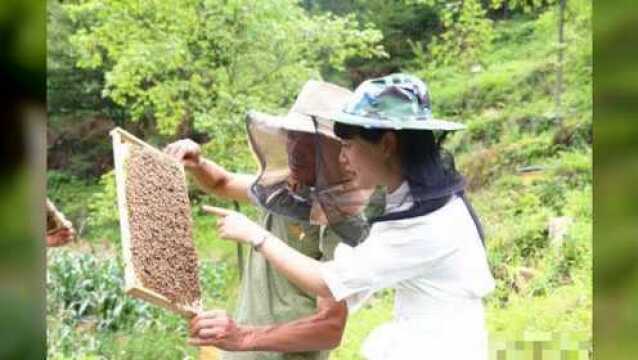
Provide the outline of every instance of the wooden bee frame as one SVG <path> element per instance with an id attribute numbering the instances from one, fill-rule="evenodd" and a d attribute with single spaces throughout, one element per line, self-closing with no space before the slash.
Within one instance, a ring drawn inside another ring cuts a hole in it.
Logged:
<path id="1" fill-rule="evenodd" d="M 144 287 L 137 275 L 135 269 L 132 259 L 131 242 L 131 235 L 129 225 L 129 210 L 127 202 L 126 189 L 126 179 L 127 175 L 126 166 L 126 162 L 130 154 L 130 150 L 132 146 L 139 146 L 157 153 L 162 156 L 168 156 L 161 151 L 139 139 L 131 134 L 120 128 L 115 128 L 110 133 L 113 142 L 114 160 L 116 180 L 117 198 L 119 211 L 123 257 L 125 264 L 125 292 L 131 296 L 137 298 L 179 314 L 188 318 L 192 317 L 201 310 L 201 299 L 197 301 L 189 306 L 172 302 L 164 296 L 150 289 Z M 182 167 L 181 172 L 185 186 L 186 186 L 186 177 Z"/>

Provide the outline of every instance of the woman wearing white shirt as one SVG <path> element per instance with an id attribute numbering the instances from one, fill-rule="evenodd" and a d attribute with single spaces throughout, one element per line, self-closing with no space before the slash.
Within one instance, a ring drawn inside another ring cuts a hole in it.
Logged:
<path id="1" fill-rule="evenodd" d="M 362 353 L 366 359 L 487 359 L 487 340 L 482 300 L 495 286 L 487 264 L 480 225 L 463 194 L 464 180 L 454 169 L 452 158 L 442 153 L 432 130 L 447 131 L 460 129 L 463 125 L 432 119 L 427 89 L 424 83 L 410 75 L 394 74 L 378 79 L 369 80 L 360 85 L 345 110 L 336 117 L 335 134 L 343 139 L 342 162 L 354 175 L 358 188 L 383 187 L 387 188 L 385 215 L 373 220 L 369 235 L 363 243 L 353 248 L 341 243 L 337 249 L 334 261 L 322 263 L 298 253 L 239 213 L 214 208 L 209 210 L 222 217 L 218 223 L 221 237 L 252 244 L 288 279 L 311 294 L 347 302 L 349 312 L 354 312 L 376 291 L 385 288 L 395 288 L 395 308 L 393 321 L 374 330 L 364 343 Z M 191 322 L 192 341 L 200 343 L 209 339 L 224 338 L 224 327 L 211 315 L 201 314 Z M 331 197 L 323 203 L 329 221 L 336 222 L 338 204 Z"/>

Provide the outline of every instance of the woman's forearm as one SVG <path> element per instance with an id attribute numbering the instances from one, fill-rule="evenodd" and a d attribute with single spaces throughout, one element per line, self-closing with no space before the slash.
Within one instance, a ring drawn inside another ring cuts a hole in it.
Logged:
<path id="1" fill-rule="evenodd" d="M 321 262 L 300 253 L 296 251 L 276 237 L 269 235 L 261 246 L 259 250 L 277 270 L 280 273 L 285 276 L 288 280 L 308 293 L 317 296 L 327 298 L 334 300 L 333 296 L 321 275 L 320 269 Z"/>
<path id="2" fill-rule="evenodd" d="M 224 239 L 228 239 L 257 246 L 262 254 L 275 268 L 279 273 L 283 275 L 291 282 L 308 293 L 317 296 L 330 299 L 334 299 L 327 285 L 321 275 L 320 262 L 297 251 L 286 244 L 259 225 L 255 223 L 242 214 L 231 210 L 204 205 L 202 209 L 206 212 L 218 217 L 217 230 L 220 237 Z"/>

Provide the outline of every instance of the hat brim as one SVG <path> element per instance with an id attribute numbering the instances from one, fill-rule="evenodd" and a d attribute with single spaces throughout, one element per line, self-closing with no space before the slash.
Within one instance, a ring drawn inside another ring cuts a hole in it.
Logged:
<path id="1" fill-rule="evenodd" d="M 342 87 L 331 83 L 315 80 L 308 80 L 305 84 L 298 95 L 289 112 L 322 118 L 330 118 L 333 114 L 343 108 L 353 95 L 353 92 L 348 89 Z"/>
<path id="2" fill-rule="evenodd" d="M 311 117 L 296 113 L 291 112 L 284 116 L 275 116 L 255 111 L 250 111 L 247 116 L 252 120 L 260 123 L 270 128 L 291 131 L 302 132 L 312 134 L 319 134 L 330 138 L 337 139 L 337 138 L 331 128 L 327 126 L 322 122 L 317 122 L 317 128 Z"/>
<path id="3" fill-rule="evenodd" d="M 463 124 L 450 121 L 434 119 L 420 120 L 406 120 L 398 122 L 399 121 L 381 120 L 352 114 L 341 111 L 333 117 L 335 122 L 351 125 L 360 126 L 366 128 L 378 128 L 400 130 L 406 129 L 421 130 L 430 130 L 453 131 L 462 130 L 467 127 Z"/>

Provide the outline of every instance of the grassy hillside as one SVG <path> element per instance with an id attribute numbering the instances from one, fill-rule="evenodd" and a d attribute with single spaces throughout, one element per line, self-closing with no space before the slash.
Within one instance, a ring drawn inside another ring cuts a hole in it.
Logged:
<path id="1" fill-rule="evenodd" d="M 498 22 L 492 49 L 480 64 L 468 69 L 453 67 L 428 67 L 427 61 L 417 59 L 408 71 L 426 79 L 431 89 L 435 115 L 466 122 L 468 129 L 449 138 L 446 147 L 456 155 L 457 166 L 467 177 L 470 197 L 485 226 L 490 265 L 497 280 L 497 289 L 487 300 L 487 318 L 493 350 L 510 346 L 502 341 L 559 339 L 559 345 L 576 348 L 591 340 L 592 260 L 591 146 L 592 140 L 591 41 L 590 24 L 583 23 L 569 39 L 564 66 L 565 83 L 560 109 L 555 104 L 557 54 L 554 46 L 555 20 L 550 12 L 537 20 L 523 18 Z M 196 352 L 185 345 L 185 324 L 175 317 L 125 297 L 121 292 L 121 264 L 116 256 L 101 255 L 118 253 L 119 234 L 111 175 L 105 175 L 101 183 L 89 182 L 57 172 L 49 172 L 49 194 L 80 228 L 83 241 L 66 249 L 49 250 L 48 304 L 49 350 L 53 358 L 105 356 L 111 358 L 126 352 L 129 357 L 144 358 L 159 354 L 168 358 L 195 356 Z M 239 280 L 234 245 L 217 240 L 211 220 L 195 210 L 195 233 L 200 255 L 207 265 L 203 269 L 207 305 L 233 309 Z M 392 316 L 392 290 L 379 293 L 362 311 L 351 316 L 341 347 L 333 353 L 332 359 L 356 359 L 361 342 L 372 329 Z M 199 194 L 196 202 L 214 201 Z M 85 271 L 95 274 L 86 282 Z M 243 154 L 239 158 L 249 161 L 250 157 Z M 249 168 L 249 164 L 237 164 L 241 168 Z M 564 337 L 576 342 L 561 342 Z"/>
<path id="2" fill-rule="evenodd" d="M 554 36 L 551 19 L 542 18 L 535 22 L 523 19 L 502 22 L 497 25 L 493 50 L 478 70 L 462 72 L 457 68 L 417 69 L 416 73 L 429 82 L 435 114 L 465 122 L 469 129 L 451 137 L 447 147 L 455 154 L 458 166 L 468 179 L 470 197 L 485 226 L 489 260 L 497 282 L 497 289 L 487 300 L 487 322 L 495 349 L 502 340 L 550 340 L 556 337 L 584 341 L 566 347 L 571 350 L 585 347 L 591 338 L 592 312 L 592 187 L 591 146 L 592 142 L 591 37 L 584 36 L 567 48 L 565 71 L 566 81 L 561 110 L 556 109 L 554 100 L 556 52 L 548 38 Z M 375 304 L 353 316 L 349 324 L 342 348 L 336 351 L 334 359 L 349 358 L 356 353 L 362 339 L 379 321 L 391 318 L 391 292 L 382 294 Z M 562 240 L 552 242 L 549 229 L 551 221 L 565 216 L 570 223 Z"/>

